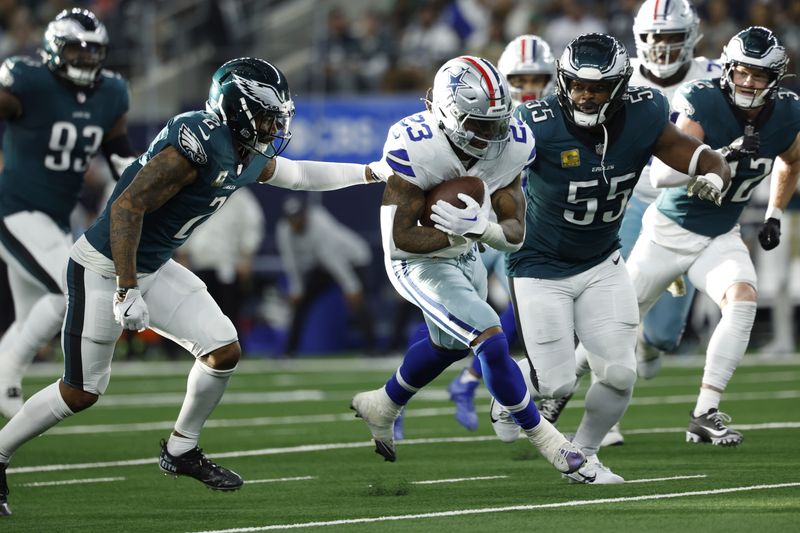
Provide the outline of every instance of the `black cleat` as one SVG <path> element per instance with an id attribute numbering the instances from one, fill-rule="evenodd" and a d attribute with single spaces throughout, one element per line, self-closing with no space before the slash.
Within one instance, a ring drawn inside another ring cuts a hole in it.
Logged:
<path id="1" fill-rule="evenodd" d="M 696 417 L 690 411 L 690 421 L 688 429 L 686 433 L 686 441 L 696 443 L 709 443 L 720 446 L 727 447 L 735 447 L 742 443 L 743 437 L 740 432 L 730 429 L 726 424 L 730 423 L 731 417 L 715 408 L 712 408 L 706 413 Z"/>
<path id="2" fill-rule="evenodd" d="M 555 425 L 558 419 L 572 396 L 572 393 L 562 398 L 552 399 L 543 399 L 539 407 L 539 411 L 542 417 L 549 421 L 550 423 Z"/>
<path id="3" fill-rule="evenodd" d="M 8 487 L 6 475 L 6 469 L 8 465 L 0 463 L 0 516 L 8 516 L 13 515 L 8 505 L 7 498 L 10 491 Z"/>
<path id="4" fill-rule="evenodd" d="M 244 482 L 238 474 L 214 463 L 203 454 L 202 450 L 198 447 L 178 456 L 171 455 L 167 450 L 167 443 L 163 438 L 160 442 L 161 449 L 159 468 L 165 475 L 186 476 L 196 479 L 212 490 L 231 491 L 240 489 Z"/>

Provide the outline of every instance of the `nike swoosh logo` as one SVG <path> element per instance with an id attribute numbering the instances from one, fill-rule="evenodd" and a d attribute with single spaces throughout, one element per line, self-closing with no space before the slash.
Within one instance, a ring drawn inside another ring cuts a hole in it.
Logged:
<path id="1" fill-rule="evenodd" d="M 612 259 L 613 264 L 616 265 L 618 264 L 621 257 L 622 256 L 617 256 L 617 258 L 616 259 Z"/>
<path id="2" fill-rule="evenodd" d="M 712 435 L 716 437 L 720 437 L 726 434 L 728 429 L 724 430 L 718 430 L 706 427 L 706 431 Z"/>
<path id="3" fill-rule="evenodd" d="M 127 309 L 124 311 L 123 316 L 123 317 L 127 318 L 129 316 L 129 312 L 132 307 L 133 304 L 130 304 Z"/>
<path id="4" fill-rule="evenodd" d="M 462 218 L 462 220 L 469 221 L 477 221 L 477 216 L 475 216 L 471 218 Z"/>
<path id="5" fill-rule="evenodd" d="M 207 136 L 205 132 L 201 127 L 197 127 L 200 132 L 204 140 L 209 140 L 210 138 L 210 136 L 208 134 Z"/>

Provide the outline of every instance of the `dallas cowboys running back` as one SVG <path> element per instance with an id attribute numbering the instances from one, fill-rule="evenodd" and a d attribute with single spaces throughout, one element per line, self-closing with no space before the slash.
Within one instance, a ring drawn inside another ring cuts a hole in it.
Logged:
<path id="1" fill-rule="evenodd" d="M 65 307 L 63 273 L 71 243 L 69 217 L 76 204 L 90 160 L 100 150 L 109 158 L 113 170 L 121 172 L 134 154 L 127 135 L 127 114 L 129 102 L 127 83 L 115 73 L 102 69 L 108 43 L 107 29 L 90 11 L 72 8 L 58 14 L 44 32 L 42 58 L 17 56 L 6 59 L 0 68 L 0 119 L 8 121 L 3 140 L 4 163 L 0 181 L 0 255 L 8 266 L 9 281 L 14 301 L 15 321 L 0 340 L 0 415 L 10 419 L 22 406 L 21 382 L 23 375 L 39 348 L 55 336 L 62 324 Z"/>
<path id="2" fill-rule="evenodd" d="M 372 172 L 363 165 L 291 161 L 279 156 L 291 138 L 290 123 L 295 110 L 283 72 L 264 60 L 243 57 L 223 64 L 213 76 L 206 110 L 185 113 L 172 118 L 143 155 L 124 172 L 101 216 L 73 246 L 67 269 L 68 304 L 62 337 L 65 360 L 64 377 L 31 397 L 16 416 L 0 431 L 0 503 L 7 505 L 6 465 L 17 447 L 77 412 L 92 406 L 107 388 L 115 343 L 123 329 L 142 330 L 148 327 L 183 346 L 196 357 L 190 372 L 185 400 L 168 441 L 162 440 L 159 466 L 165 474 L 191 476 L 214 490 L 237 490 L 244 482 L 239 475 L 209 460 L 197 445 L 202 426 L 220 400 L 242 354 L 233 324 L 214 301 L 199 278 L 170 258 L 175 250 L 240 187 L 257 181 L 291 189 L 328 190 L 375 181 Z"/>
<path id="3" fill-rule="evenodd" d="M 759 238 L 762 247 L 768 250 L 778 245 L 780 236 L 780 217 L 796 187 L 800 169 L 800 97 L 778 86 L 787 73 L 787 54 L 772 32 L 764 27 L 750 27 L 733 37 L 722 52 L 723 72 L 720 78 L 690 82 L 682 86 L 673 102 L 680 114 L 677 124 L 683 130 L 718 150 L 731 164 L 733 179 L 718 207 L 696 200 L 687 190 L 684 178 L 655 163 L 651 174 L 655 182 L 670 185 L 647 210 L 643 222 L 643 233 L 630 256 L 629 271 L 637 291 L 640 312 L 646 313 L 668 282 L 684 272 L 697 288 L 705 293 L 720 307 L 722 316 L 708 344 L 701 388 L 687 431 L 687 441 L 737 447 L 742 441 L 742 434 L 727 426 L 731 418 L 719 410 L 721 396 L 745 352 L 756 313 L 756 275 L 749 252 L 741 238 L 737 221 L 758 183 L 771 173 L 773 179 L 770 203 Z"/>
<path id="4" fill-rule="evenodd" d="M 722 157 L 678 130 L 669 120 L 669 105 L 657 89 L 627 86 L 632 72 L 625 49 L 615 38 L 601 34 L 584 34 L 571 42 L 557 63 L 557 94 L 527 104 L 516 111 L 537 137 L 537 160 L 526 170 L 526 238 L 521 250 L 509 254 L 511 287 L 527 357 L 519 362 L 534 394 L 561 399 L 576 388 L 574 338 L 575 333 L 593 354 L 588 361 L 599 379 L 587 390 L 585 414 L 572 442 L 587 455 L 587 464 L 567 477 L 573 482 L 597 484 L 621 483 L 624 479 L 602 464 L 596 456 L 601 440 L 628 406 L 636 378 L 634 350 L 639 319 L 634 290 L 619 251 L 618 229 L 626 203 L 642 169 L 653 155 L 696 176 L 692 189 L 708 200 L 717 201 L 730 172 Z M 494 427 L 501 440 L 511 440 L 517 436 L 499 399 L 491 405 Z"/>
<path id="5" fill-rule="evenodd" d="M 366 423 L 376 443 L 376 451 L 388 461 L 396 460 L 392 426 L 402 407 L 420 390 L 454 362 L 467 356 L 472 349 L 480 358 L 488 388 L 509 409 L 511 416 L 546 459 L 561 472 L 571 472 L 583 465 L 584 457 L 549 422 L 539 417 L 518 367 L 509 355 L 508 344 L 496 313 L 486 301 L 486 269 L 476 256 L 478 242 L 506 252 L 518 249 L 524 237 L 524 205 L 519 174 L 535 157 L 534 140 L 528 127 L 511 117 L 511 101 L 506 80 L 488 60 L 464 55 L 444 63 L 435 76 L 427 111 L 407 117 L 390 128 L 378 174 L 389 176 L 380 213 L 387 274 L 400 295 L 423 310 L 430 337 L 410 346 L 399 369 L 381 388 L 355 395 L 351 406 Z M 425 192 L 443 181 L 467 174 L 482 178 L 486 191 L 481 204 L 462 193 L 463 210 L 441 201 L 433 206 L 435 229 L 417 224 L 425 205 Z M 497 223 L 490 219 L 490 211 L 496 214 Z"/>

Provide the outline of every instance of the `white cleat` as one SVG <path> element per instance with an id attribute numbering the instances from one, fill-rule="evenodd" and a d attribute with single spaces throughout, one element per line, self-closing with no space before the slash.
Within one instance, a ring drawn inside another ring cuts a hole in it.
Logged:
<path id="1" fill-rule="evenodd" d="M 504 406 L 492 398 L 490 406 L 490 419 L 494 430 L 498 438 L 505 443 L 511 443 L 516 441 L 523 435 L 522 428 L 518 426 Z"/>
<path id="2" fill-rule="evenodd" d="M 619 424 L 614 424 L 602 440 L 600 445 L 601 447 L 616 446 L 624 444 L 624 437 L 620 430 Z"/>
<path id="3" fill-rule="evenodd" d="M 624 483 L 624 479 L 620 476 L 614 473 L 607 467 L 600 462 L 596 454 L 586 456 L 586 462 L 583 467 L 572 473 L 567 473 L 562 476 L 567 479 L 572 483 L 591 484 L 595 485 L 616 484 Z"/>
<path id="4" fill-rule="evenodd" d="M 22 392 L 21 383 L 0 380 L 0 415 L 9 420 L 22 408 L 24 402 Z"/>
<path id="5" fill-rule="evenodd" d="M 530 441 L 547 460 L 560 472 L 566 474 L 578 471 L 586 463 L 586 458 L 579 448 L 568 440 L 549 422 L 545 418 L 541 418 L 540 423 L 533 428 L 524 431 Z"/>
<path id="6" fill-rule="evenodd" d="M 376 447 L 375 452 L 384 457 L 386 461 L 394 462 L 396 458 L 394 439 L 394 420 L 399 416 L 402 406 L 396 404 L 391 400 L 383 387 L 382 388 L 356 394 L 352 399 L 350 408 L 356 411 L 356 417 L 362 418 L 367 424 L 374 440 Z"/>

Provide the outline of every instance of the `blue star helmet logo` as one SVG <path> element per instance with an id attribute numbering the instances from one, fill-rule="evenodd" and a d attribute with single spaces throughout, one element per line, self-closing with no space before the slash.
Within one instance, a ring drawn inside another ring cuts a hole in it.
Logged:
<path id="1" fill-rule="evenodd" d="M 467 73 L 466 69 L 457 74 L 450 74 L 450 81 L 448 85 L 452 96 L 455 100 L 457 93 L 460 88 L 468 88 L 469 86 L 463 79 Z"/>

